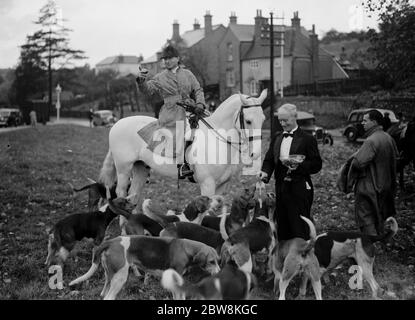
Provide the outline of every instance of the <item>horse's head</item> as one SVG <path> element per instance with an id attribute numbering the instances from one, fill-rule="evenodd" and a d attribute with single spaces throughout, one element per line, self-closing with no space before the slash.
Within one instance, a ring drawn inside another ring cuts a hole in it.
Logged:
<path id="1" fill-rule="evenodd" d="M 267 96 L 267 89 L 265 89 L 258 98 L 243 96 L 245 95 L 240 94 L 240 99 L 242 104 L 240 109 L 236 116 L 235 123 L 236 121 L 236 128 L 241 131 L 241 135 L 244 140 L 248 140 L 251 146 L 251 151 L 249 155 L 251 159 L 255 160 L 261 156 L 261 131 L 265 116 L 262 109 L 261 105 Z"/>

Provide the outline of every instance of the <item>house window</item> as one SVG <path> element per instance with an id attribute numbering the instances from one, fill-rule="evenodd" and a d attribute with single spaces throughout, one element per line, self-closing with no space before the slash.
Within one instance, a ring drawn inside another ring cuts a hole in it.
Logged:
<path id="1" fill-rule="evenodd" d="M 231 62 L 232 60 L 233 62 L 233 45 L 232 43 L 228 43 L 227 46 L 227 61 Z"/>
<path id="2" fill-rule="evenodd" d="M 250 83 L 250 95 L 252 96 L 256 96 L 258 94 L 259 84 L 256 80 L 251 80 Z"/>
<path id="3" fill-rule="evenodd" d="M 235 75 L 233 70 L 228 70 L 226 73 L 226 83 L 227 87 L 234 87 L 235 85 Z"/>
<path id="4" fill-rule="evenodd" d="M 258 60 L 251 60 L 250 63 L 250 68 L 253 69 L 257 69 L 259 67 L 259 63 Z"/>

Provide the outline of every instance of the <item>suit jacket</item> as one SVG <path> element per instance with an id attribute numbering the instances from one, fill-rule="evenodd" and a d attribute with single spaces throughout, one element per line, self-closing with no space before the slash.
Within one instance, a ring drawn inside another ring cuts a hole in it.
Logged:
<path id="1" fill-rule="evenodd" d="M 317 173 L 322 169 L 322 160 L 319 153 L 316 139 L 311 135 L 307 133 L 300 128 L 298 128 L 294 133 L 294 134 L 289 154 L 301 154 L 306 156 L 305 160 L 300 164 L 296 170 L 292 171 L 290 175 L 293 182 L 298 181 L 307 181 L 312 188 L 312 184 L 310 175 Z M 266 154 L 265 158 L 263 162 L 262 170 L 268 174 L 269 180 L 274 172 L 275 175 L 276 193 L 280 192 L 288 169 L 280 160 L 280 149 L 283 136 L 283 132 L 277 132 L 273 139 L 271 141 L 270 147 Z"/>

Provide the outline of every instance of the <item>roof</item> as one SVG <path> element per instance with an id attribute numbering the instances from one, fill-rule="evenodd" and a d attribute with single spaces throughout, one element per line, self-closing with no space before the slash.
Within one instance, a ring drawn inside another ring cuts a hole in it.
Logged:
<path id="1" fill-rule="evenodd" d="M 158 62 L 157 58 L 157 54 L 155 54 L 149 57 L 150 58 L 145 59 L 140 63 L 142 64 L 151 63 Z"/>
<path id="2" fill-rule="evenodd" d="M 200 29 L 186 31 L 181 35 L 180 36 L 182 39 L 186 47 L 189 48 L 196 44 L 197 43 L 205 37 L 205 28 L 198 28 Z M 155 54 L 147 58 L 141 62 L 142 64 L 151 63 L 157 62 L 157 54 Z M 220 24 L 218 25 L 213 25 L 212 27 L 212 31 L 215 31 L 223 25 Z"/>
<path id="3" fill-rule="evenodd" d="M 108 57 L 103 60 L 96 65 L 101 65 L 122 64 L 139 64 L 139 57 L 135 56 L 129 56 L 117 55 L 119 56 L 114 56 Z"/>
<path id="4" fill-rule="evenodd" d="M 199 29 L 187 31 L 181 35 L 181 37 L 187 47 L 191 47 L 205 37 L 205 28 L 201 28 Z M 212 27 L 212 31 L 214 31 L 220 27 L 222 25 L 213 25 Z"/>
<path id="5" fill-rule="evenodd" d="M 231 31 L 235 34 L 239 41 L 252 41 L 254 37 L 255 27 L 254 25 L 233 24 L 230 24 L 229 27 Z"/>
<path id="6" fill-rule="evenodd" d="M 289 26 L 285 26 L 284 39 L 285 44 L 284 49 L 284 56 L 309 56 L 311 48 L 309 33 L 304 27 L 299 28 L 301 32 L 296 32 L 295 28 Z M 260 45 L 253 43 L 250 49 L 242 58 L 242 60 L 256 59 L 261 58 L 270 58 L 270 47 L 266 46 Z M 325 50 L 319 48 L 319 56 L 326 56 L 331 58 L 331 55 Z M 274 57 L 281 57 L 281 52 L 280 47 L 276 47 L 274 50 Z M 273 27 L 277 29 L 278 25 Z"/>

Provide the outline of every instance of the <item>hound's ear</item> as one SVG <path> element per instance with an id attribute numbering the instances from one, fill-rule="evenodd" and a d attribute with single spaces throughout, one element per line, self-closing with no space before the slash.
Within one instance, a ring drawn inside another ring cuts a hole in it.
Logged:
<path id="1" fill-rule="evenodd" d="M 208 208 L 210 200 L 209 197 L 205 196 L 201 196 L 203 197 L 199 197 L 196 201 L 195 204 L 199 213 L 205 212 Z"/>
<path id="2" fill-rule="evenodd" d="M 198 208 L 194 202 L 190 202 L 185 208 L 183 212 L 183 213 L 186 217 L 188 220 L 192 221 L 196 218 L 197 218 L 199 212 Z"/>
<path id="3" fill-rule="evenodd" d="M 194 254 L 193 261 L 194 262 L 198 262 L 203 260 L 206 259 L 206 255 L 204 254 L 202 250 L 200 250 L 195 256 Z"/>
<path id="4" fill-rule="evenodd" d="M 232 258 L 238 266 L 239 267 L 243 266 L 246 262 L 248 262 L 251 257 L 251 255 L 249 247 L 249 243 L 245 242 L 241 242 L 243 243 L 238 243 L 233 245 L 229 248 L 229 252 Z"/>

